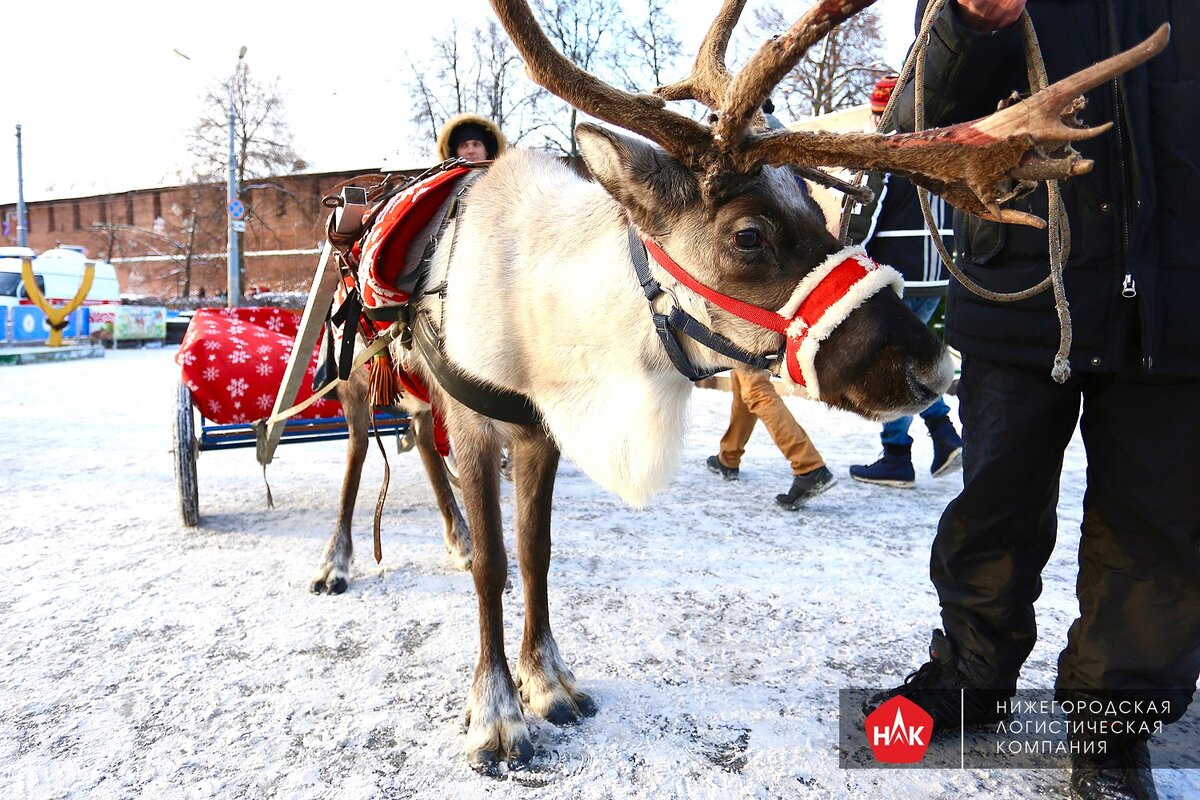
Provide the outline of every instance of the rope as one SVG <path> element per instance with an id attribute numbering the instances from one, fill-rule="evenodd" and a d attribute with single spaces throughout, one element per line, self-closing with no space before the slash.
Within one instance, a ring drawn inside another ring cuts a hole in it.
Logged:
<path id="1" fill-rule="evenodd" d="M 959 283 L 976 295 L 995 302 L 1012 302 L 1031 298 L 1052 287 L 1059 324 L 1060 342 L 1051 371 L 1052 378 L 1061 385 L 1070 377 L 1071 372 L 1068 358 L 1072 341 L 1072 325 L 1061 271 L 1070 255 L 1070 227 L 1057 180 L 1047 180 L 1049 276 L 1033 287 L 1018 292 L 998 293 L 981 287 L 959 270 L 943 241 L 931 211 L 928 190 L 916 187 L 923 217 L 932 240 L 944 265 Z M 927 7 L 916 39 L 878 124 L 877 130 L 887 130 L 890 126 L 893 110 L 910 77 L 915 81 L 915 130 L 924 130 L 924 76 L 926 53 L 932 24 L 948 0 L 933 0 Z M 1031 94 L 1046 88 L 1048 81 L 1035 30 L 1027 11 L 1022 11 L 1021 22 L 1027 72 Z M 853 203 L 844 200 L 840 224 L 840 239 L 846 242 Z M 857 170 L 851 182 L 860 186 L 865 172 Z"/>

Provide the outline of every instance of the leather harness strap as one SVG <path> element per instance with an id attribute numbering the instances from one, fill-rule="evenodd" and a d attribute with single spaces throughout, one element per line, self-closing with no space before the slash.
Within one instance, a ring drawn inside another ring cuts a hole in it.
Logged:
<path id="1" fill-rule="evenodd" d="M 693 382 L 709 377 L 730 368 L 725 367 L 703 370 L 694 366 L 688 358 L 678 337 L 682 333 L 705 347 L 756 369 L 771 370 L 778 354 L 756 355 L 739 347 L 726 338 L 708 328 L 674 303 L 667 314 L 658 313 L 654 307 L 654 300 L 667 292 L 651 274 L 646 243 L 632 225 L 628 229 L 630 255 L 635 274 L 647 299 L 655 329 L 671 362 L 680 373 Z"/>
<path id="2" fill-rule="evenodd" d="M 414 345 L 439 386 L 457 401 L 484 416 L 501 421 L 524 425 L 540 425 L 542 421 L 539 413 L 528 398 L 518 393 L 485 384 L 469 376 L 449 361 L 444 352 L 440 335 L 426 312 L 418 312 L 412 325 Z"/>

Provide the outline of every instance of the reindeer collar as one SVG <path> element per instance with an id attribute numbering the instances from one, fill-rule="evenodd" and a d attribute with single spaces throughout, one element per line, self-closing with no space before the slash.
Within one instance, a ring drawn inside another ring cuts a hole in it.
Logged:
<path id="1" fill-rule="evenodd" d="M 777 311 L 771 311 L 722 294 L 694 278 L 649 237 L 640 236 L 641 247 L 631 247 L 639 279 L 650 301 L 663 291 L 649 275 L 649 268 L 638 269 L 637 251 L 648 252 L 655 262 L 682 284 L 713 304 L 736 316 L 785 337 L 780 352 L 759 356 L 748 353 L 701 324 L 676 306 L 669 315 L 654 314 L 656 327 L 665 345 L 668 337 L 661 328 L 659 318 L 666 316 L 668 325 L 676 312 L 686 319 L 686 324 L 674 327 L 710 349 L 753 367 L 775 371 L 786 384 L 816 400 L 821 396 L 814 362 L 821 343 L 862 303 L 885 287 L 890 287 L 899 297 L 903 293 L 903 278 L 895 269 L 873 262 L 861 247 L 846 247 L 832 254 L 803 278 L 787 302 Z M 667 350 L 677 368 L 681 365 L 672 351 L 683 352 L 672 332 Z M 693 380 L 698 380 L 682 368 L 681 372 Z M 635 234 L 631 228 L 631 244 Z M 650 286 L 657 290 L 651 295 Z"/>

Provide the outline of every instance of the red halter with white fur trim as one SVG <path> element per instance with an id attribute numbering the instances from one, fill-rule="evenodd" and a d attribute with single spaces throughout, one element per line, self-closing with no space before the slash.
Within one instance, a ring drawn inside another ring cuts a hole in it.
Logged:
<path id="1" fill-rule="evenodd" d="M 787 302 L 777 311 L 773 312 L 717 292 L 691 276 L 652 239 L 642 236 L 644 243 L 655 262 L 685 286 L 719 307 L 740 318 L 786 337 L 779 374 L 784 383 L 804 392 L 813 399 L 819 399 L 820 392 L 815 366 L 815 359 L 822 341 L 861 304 L 885 287 L 889 287 L 900 297 L 903 293 L 903 278 L 894 268 L 874 262 L 861 247 L 846 247 L 832 254 L 803 278 Z"/>

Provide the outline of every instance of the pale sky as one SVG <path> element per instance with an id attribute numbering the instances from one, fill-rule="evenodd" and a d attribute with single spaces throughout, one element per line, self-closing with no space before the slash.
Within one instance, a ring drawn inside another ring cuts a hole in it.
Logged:
<path id="1" fill-rule="evenodd" d="M 258 80 L 278 79 L 297 150 L 314 171 L 370 167 L 387 160 L 422 162 L 420 145 L 413 143 L 404 84 L 407 59 L 426 54 L 425 33 L 442 34 L 456 15 L 464 28 L 479 25 L 492 13 L 487 1 L 365 0 L 316 4 L 252 0 L 178 4 L 130 0 L 101 3 L 72 0 L 23 0 L 5 5 L 0 65 L 4 88 L 0 111 L 0 203 L 14 203 L 17 195 L 16 123 L 22 125 L 25 196 L 27 201 L 168 185 L 188 162 L 186 135 L 200 114 L 206 88 L 233 72 L 239 47 L 247 46 L 247 61 Z M 876 7 L 883 19 L 888 63 L 898 67 L 912 37 L 913 0 L 880 0 Z M 674 0 L 672 11 L 685 51 L 697 47 L 721 0 Z M 808 4 L 803 0 L 777 0 L 784 12 L 797 19 Z M 742 21 L 748 21 L 757 2 L 750 0 Z M 174 55 L 173 48 L 189 54 L 191 62 Z"/>

